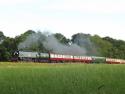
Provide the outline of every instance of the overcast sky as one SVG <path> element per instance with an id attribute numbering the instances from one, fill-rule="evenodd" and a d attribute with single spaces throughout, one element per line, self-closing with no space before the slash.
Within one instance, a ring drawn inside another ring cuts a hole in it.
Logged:
<path id="1" fill-rule="evenodd" d="M 109 36 L 114 38 L 121 39 L 125 40 L 125 0 L 0 0 L 0 31 L 3 31 L 5 35 L 13 37 L 22 33 L 23 33 L 29 29 L 31 29 L 37 31 L 39 30 L 44 31 L 49 31 L 53 33 L 57 33 L 56 32 L 64 34 L 67 38 L 74 34 L 79 32 L 93 34 L 97 34 L 103 37 L 104 36 Z"/>

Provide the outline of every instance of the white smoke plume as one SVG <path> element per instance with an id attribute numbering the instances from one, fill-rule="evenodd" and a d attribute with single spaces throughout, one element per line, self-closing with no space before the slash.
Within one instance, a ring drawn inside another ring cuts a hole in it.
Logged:
<path id="1" fill-rule="evenodd" d="M 50 50 L 51 50 L 56 53 L 65 54 L 78 55 L 85 55 L 86 54 L 86 50 L 83 48 L 82 48 L 79 46 L 75 44 L 67 45 L 62 44 L 59 42 L 58 41 L 54 36 L 48 36 L 46 40 L 46 41 L 43 42 L 44 46 L 45 47 Z"/>
<path id="2" fill-rule="evenodd" d="M 73 40 L 73 44 L 74 43 L 85 49 L 86 49 L 86 50 L 87 53 L 85 54 L 90 55 L 99 55 L 98 51 L 97 50 L 97 46 L 92 42 L 90 38 L 91 36 L 88 34 L 79 33 L 77 34 L 76 34 Z"/>
<path id="3" fill-rule="evenodd" d="M 85 55 L 87 54 L 87 50 L 86 50 L 85 46 L 81 46 L 80 44 L 80 46 L 76 44 L 72 43 L 69 45 L 65 45 L 59 42 L 53 35 L 54 34 L 45 33 L 37 32 L 37 33 L 29 35 L 24 42 L 20 43 L 18 47 L 19 50 L 29 48 L 32 46 L 38 47 L 39 44 L 43 44 L 40 46 L 44 46 L 44 48 L 45 48 L 49 51 L 53 52 L 54 53 L 64 54 L 79 55 Z M 83 44 L 81 45 L 86 45 L 84 44 Z"/>

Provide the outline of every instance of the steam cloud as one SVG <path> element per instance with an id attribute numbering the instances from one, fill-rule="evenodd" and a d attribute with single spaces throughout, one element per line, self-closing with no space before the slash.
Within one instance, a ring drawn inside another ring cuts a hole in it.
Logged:
<path id="1" fill-rule="evenodd" d="M 99 55 L 99 53 L 98 53 L 96 45 L 89 39 L 91 38 L 87 36 L 90 36 L 88 34 L 78 33 L 73 40 L 73 44 L 74 43 L 78 45 L 83 48 L 85 48 L 87 53 L 85 54 L 90 55 Z"/>
<path id="2" fill-rule="evenodd" d="M 88 53 L 86 47 L 83 45 L 89 44 L 89 46 L 91 46 L 90 43 L 91 44 L 90 40 L 88 44 L 88 40 L 76 38 L 74 42 L 76 42 L 69 45 L 65 45 L 59 42 L 52 34 L 46 33 L 37 32 L 37 33 L 29 35 L 24 42 L 20 43 L 18 47 L 19 50 L 28 48 L 32 46 L 39 46 L 37 45 L 42 44 L 41 46 L 43 45 L 46 49 L 54 53 L 64 54 L 79 55 L 86 55 Z"/>
<path id="3" fill-rule="evenodd" d="M 53 36 L 49 36 L 46 40 L 44 43 L 43 41 L 44 47 L 47 47 L 45 48 L 49 49 L 56 53 L 66 54 L 77 55 L 85 55 L 86 54 L 86 50 L 85 49 L 80 47 L 81 46 L 75 45 L 77 44 L 66 45 L 59 43 L 57 39 Z"/>

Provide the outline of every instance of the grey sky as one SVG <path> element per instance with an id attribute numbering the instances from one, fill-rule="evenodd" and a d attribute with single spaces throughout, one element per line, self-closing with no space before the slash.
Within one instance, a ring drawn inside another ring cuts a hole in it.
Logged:
<path id="1" fill-rule="evenodd" d="M 4 32 L 6 34 L 5 35 L 13 37 L 22 33 L 29 29 L 32 29 L 36 31 L 39 30 L 43 31 L 46 30 L 54 33 L 57 32 L 64 34 L 67 38 L 74 34 L 80 32 L 84 33 L 97 34 L 101 36 L 109 36 L 114 38 L 121 39 L 125 40 L 125 1 L 123 0 L 0 0 L 0 30 Z"/>

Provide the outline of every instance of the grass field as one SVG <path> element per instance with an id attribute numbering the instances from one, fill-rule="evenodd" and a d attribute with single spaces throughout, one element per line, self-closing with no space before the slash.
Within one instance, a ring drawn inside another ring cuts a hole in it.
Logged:
<path id="1" fill-rule="evenodd" d="M 0 63 L 0 94 L 125 94 L 125 65 L 117 65 L 97 64 L 49 64 L 29 63 L 8 63 L 4 62 L 6 63 Z"/>

